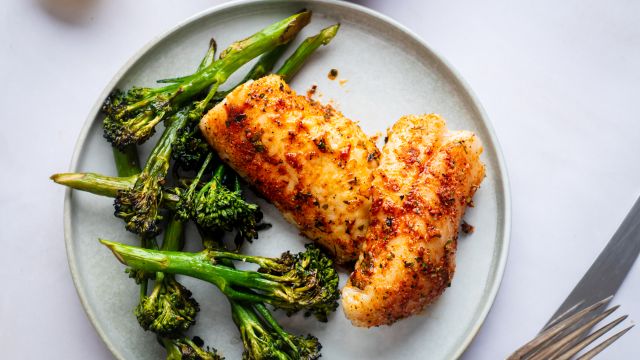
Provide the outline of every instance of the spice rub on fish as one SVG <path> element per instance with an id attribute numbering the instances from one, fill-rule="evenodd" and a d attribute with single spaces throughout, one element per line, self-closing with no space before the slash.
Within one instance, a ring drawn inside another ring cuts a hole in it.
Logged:
<path id="1" fill-rule="evenodd" d="M 388 141 L 383 149 L 379 167 L 374 173 L 372 192 L 371 220 L 361 254 L 342 294 L 343 310 L 354 325 L 366 327 L 392 324 L 399 319 L 418 313 L 427 305 L 437 299 L 450 284 L 455 268 L 455 255 L 460 221 L 476 190 L 484 177 L 485 169 L 479 157 L 483 149 L 477 137 L 472 132 L 447 130 L 445 121 L 437 115 L 404 116 L 388 132 Z"/>
<path id="2" fill-rule="evenodd" d="M 298 227 L 303 235 L 317 242 L 334 254 L 337 262 L 342 263 L 355 260 L 369 223 L 370 198 L 369 194 L 373 172 L 378 166 L 380 153 L 373 142 L 356 123 L 346 118 L 338 111 L 331 107 L 297 94 L 277 75 L 271 75 L 239 86 L 201 120 L 200 128 L 210 145 L 216 150 L 220 157 L 280 210 L 285 218 Z"/>

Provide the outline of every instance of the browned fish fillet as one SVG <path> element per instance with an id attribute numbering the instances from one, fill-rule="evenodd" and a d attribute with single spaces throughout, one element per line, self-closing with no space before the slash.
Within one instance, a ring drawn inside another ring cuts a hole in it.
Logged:
<path id="1" fill-rule="evenodd" d="M 298 95 L 276 75 L 271 75 L 238 87 L 201 120 L 200 127 L 207 140 L 223 159 L 279 209 L 287 220 L 297 226 L 302 234 L 322 245 L 335 255 L 336 261 L 342 263 L 356 259 L 359 243 L 363 240 L 369 221 L 370 200 L 369 195 L 373 171 L 378 165 L 379 153 L 373 141 L 353 122 L 331 107 Z"/>
<path id="2" fill-rule="evenodd" d="M 425 306 L 438 298 L 450 283 L 455 269 L 455 253 L 460 222 L 466 208 L 484 176 L 484 167 L 479 157 L 483 148 L 474 133 L 464 131 L 451 132 L 446 129 L 445 121 L 436 115 L 407 116 L 400 119 L 388 133 L 388 141 L 383 149 L 379 168 L 375 171 L 372 192 L 371 222 L 356 267 L 342 293 L 343 307 L 346 315 L 354 325 L 366 327 L 391 324 L 397 320 L 422 311 Z"/>

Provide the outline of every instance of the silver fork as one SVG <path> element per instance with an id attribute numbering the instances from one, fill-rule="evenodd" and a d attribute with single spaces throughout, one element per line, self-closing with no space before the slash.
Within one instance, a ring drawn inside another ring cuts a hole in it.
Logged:
<path id="1" fill-rule="evenodd" d="M 588 335 L 590 329 L 619 308 L 619 304 L 603 312 L 600 310 L 613 298 L 610 296 L 564 319 L 567 314 L 571 313 L 571 309 L 557 318 L 541 333 L 535 338 L 514 352 L 507 360 L 566 360 L 570 359 L 627 318 L 627 315 L 621 316 Z M 578 360 L 584 360 L 591 359 L 621 337 L 635 325 L 630 325 L 610 337 L 580 356 Z"/>

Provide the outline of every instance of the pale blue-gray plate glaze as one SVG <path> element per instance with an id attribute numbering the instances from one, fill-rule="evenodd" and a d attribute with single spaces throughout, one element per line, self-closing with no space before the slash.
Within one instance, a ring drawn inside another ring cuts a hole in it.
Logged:
<path id="1" fill-rule="evenodd" d="M 330 46 L 319 49 L 292 82 L 293 88 L 302 93 L 313 84 L 318 84 L 317 98 L 322 101 L 331 101 L 349 118 L 359 121 L 364 130 L 371 135 L 383 131 L 402 115 L 433 112 L 443 115 L 452 129 L 466 129 L 474 131 L 484 143 L 483 159 L 487 166 L 487 176 L 475 197 L 476 207 L 469 210 L 465 219 L 477 228 L 473 234 L 460 236 L 456 273 L 452 285 L 439 300 L 422 314 L 399 322 L 389 327 L 367 329 L 352 327 L 339 308 L 326 325 L 311 318 L 280 316 L 284 327 L 295 333 L 313 333 L 323 344 L 323 359 L 450 359 L 459 357 L 476 334 L 490 309 L 500 284 L 507 256 L 510 226 L 510 200 L 506 170 L 497 139 L 478 101 L 457 73 L 414 34 L 393 20 L 365 8 L 345 2 L 321 1 L 243 1 L 230 3 L 208 10 L 188 19 L 140 50 L 115 76 L 93 108 L 79 138 L 70 171 L 92 171 L 115 175 L 110 146 L 102 138 L 99 108 L 105 96 L 115 87 L 127 87 L 133 84 L 152 85 L 156 80 L 190 73 L 197 65 L 211 37 L 215 37 L 220 48 L 304 7 L 314 11 L 313 21 L 296 41 L 338 21 L 343 25 Z M 141 329 L 132 313 L 138 297 L 138 288 L 124 273 L 124 267 L 96 240 L 100 237 L 134 244 L 136 238 L 125 231 L 120 220 L 113 217 L 112 200 L 70 190 L 65 199 L 65 235 L 70 268 L 79 296 L 89 318 L 108 347 L 118 359 L 160 359 L 165 355 L 152 334 Z M 192 290 L 202 309 L 196 325 L 191 332 L 217 348 L 229 359 L 240 359 L 242 347 L 238 332 L 232 322 L 226 301 L 212 285 L 185 278 L 184 283 Z M 300 250 L 305 242 L 272 206 L 261 202 L 267 221 L 275 225 L 246 249 L 251 253 L 276 255 L 285 250 Z M 327 74 L 332 67 L 339 70 L 338 78 L 347 82 L 328 80 Z M 148 145 L 142 148 L 143 157 L 148 151 Z M 344 285 L 346 271 L 341 278 Z"/>

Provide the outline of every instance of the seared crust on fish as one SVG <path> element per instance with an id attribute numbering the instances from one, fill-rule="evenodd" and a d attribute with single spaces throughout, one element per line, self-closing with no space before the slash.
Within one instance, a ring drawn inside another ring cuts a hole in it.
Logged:
<path id="1" fill-rule="evenodd" d="M 219 156 L 279 209 L 287 220 L 297 226 L 303 235 L 319 243 L 335 255 L 336 261 L 342 263 L 355 260 L 369 223 L 370 191 L 373 172 L 377 167 L 380 153 L 373 142 L 356 123 L 344 117 L 339 111 L 303 96 L 297 95 L 279 76 L 271 75 L 255 81 L 251 81 L 239 86 L 201 120 L 200 128 L 209 143 L 217 152 Z"/>
<path id="2" fill-rule="evenodd" d="M 347 317 L 357 326 L 367 327 L 392 324 L 399 319 L 418 313 L 439 297 L 450 284 L 454 273 L 458 231 L 462 217 L 485 173 L 484 166 L 479 157 L 482 151 L 480 141 L 473 133 L 465 131 L 448 131 L 444 119 L 436 115 L 404 116 L 388 132 L 388 141 L 383 149 L 379 167 L 374 173 L 372 192 L 371 220 L 359 259 L 342 293 L 343 308 Z"/>

